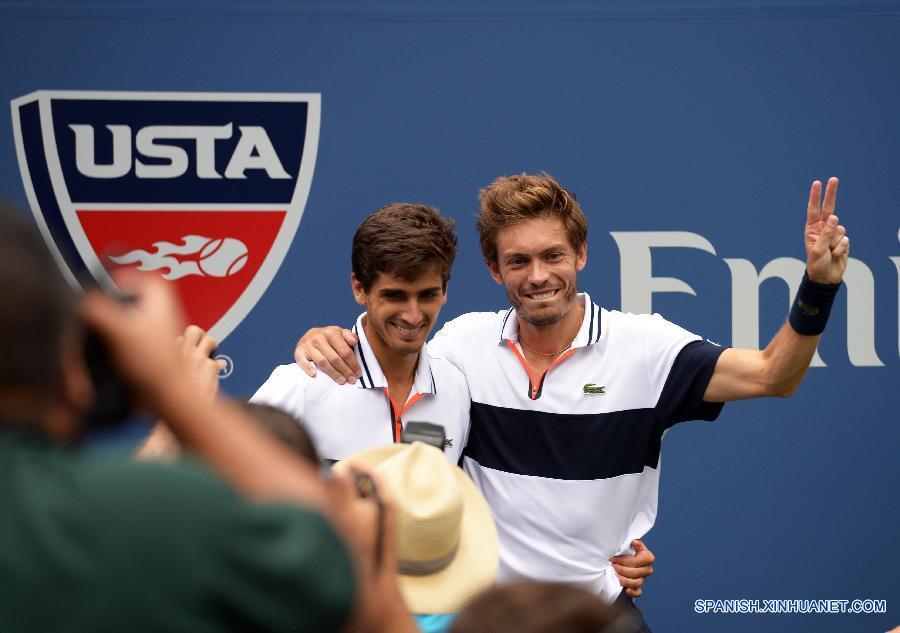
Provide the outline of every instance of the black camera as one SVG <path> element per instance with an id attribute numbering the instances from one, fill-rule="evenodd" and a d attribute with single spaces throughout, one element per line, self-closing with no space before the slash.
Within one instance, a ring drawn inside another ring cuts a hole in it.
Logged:
<path id="1" fill-rule="evenodd" d="M 94 391 L 93 404 L 83 413 L 81 421 L 86 431 L 112 426 L 125 420 L 133 411 L 133 399 L 129 387 L 119 374 L 111 360 L 107 344 L 96 332 L 86 325 L 84 333 L 83 349 L 84 359 Z M 86 290 L 98 290 L 124 304 L 132 303 L 133 299 L 118 292 L 103 287 L 92 280 L 82 280 L 82 287 Z"/>

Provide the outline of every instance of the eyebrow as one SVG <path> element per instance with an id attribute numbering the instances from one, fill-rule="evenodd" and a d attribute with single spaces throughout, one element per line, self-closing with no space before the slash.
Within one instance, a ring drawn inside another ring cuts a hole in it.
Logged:
<path id="1" fill-rule="evenodd" d="M 549 253 L 566 249 L 564 244 L 555 244 L 557 245 L 552 245 L 537 253 L 538 257 Z M 516 252 L 508 252 L 501 255 L 502 257 L 507 259 L 515 257 L 529 257 L 534 256 L 530 253 Z"/>
<path id="2" fill-rule="evenodd" d="M 408 294 L 407 290 L 399 288 L 384 288 L 379 291 L 379 295 L 389 295 Z M 421 289 L 414 292 L 414 294 L 419 294 L 429 292 L 440 292 L 442 288 L 441 286 L 434 286 Z"/>

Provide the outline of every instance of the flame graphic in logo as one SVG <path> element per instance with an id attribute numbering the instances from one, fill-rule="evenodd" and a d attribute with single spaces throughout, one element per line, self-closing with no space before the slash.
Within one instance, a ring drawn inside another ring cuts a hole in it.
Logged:
<path id="1" fill-rule="evenodd" d="M 138 263 L 138 270 L 151 271 L 168 268 L 168 272 L 162 275 L 164 279 L 175 280 L 191 275 L 217 277 L 225 277 L 235 274 L 245 266 L 248 256 L 248 249 L 243 242 L 235 238 L 211 238 L 194 235 L 180 237 L 181 244 L 160 241 L 153 244 L 154 252 L 139 249 L 128 252 L 120 256 L 113 256 L 109 258 L 113 262 L 124 265 Z M 183 259 L 175 256 L 187 256 L 199 255 L 195 258 Z"/>

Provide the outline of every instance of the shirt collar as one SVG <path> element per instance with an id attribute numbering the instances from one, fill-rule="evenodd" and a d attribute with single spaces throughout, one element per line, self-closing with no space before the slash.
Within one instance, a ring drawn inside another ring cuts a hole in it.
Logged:
<path id="1" fill-rule="evenodd" d="M 572 343 L 571 348 L 585 347 L 598 342 L 606 331 L 600 326 L 606 326 L 601 321 L 601 308 L 592 301 L 587 293 L 578 293 L 577 300 L 583 300 L 585 309 L 581 326 Z M 507 341 L 518 342 L 518 324 L 516 308 L 512 307 L 504 314 L 501 326 L 499 344 L 503 344 Z"/>
<path id="2" fill-rule="evenodd" d="M 355 348 L 355 354 L 362 370 L 362 377 L 355 383 L 361 388 L 387 388 L 387 381 L 379 362 L 369 343 L 362 323 L 367 313 L 363 312 L 358 318 L 352 330 L 359 337 L 359 343 Z M 424 344 L 418 355 L 417 363 L 413 386 L 415 392 L 425 394 L 437 394 L 436 384 L 426 347 Z"/>

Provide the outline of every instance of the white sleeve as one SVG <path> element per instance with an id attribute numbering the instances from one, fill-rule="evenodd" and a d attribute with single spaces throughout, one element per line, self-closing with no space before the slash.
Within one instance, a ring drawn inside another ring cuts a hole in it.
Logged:
<path id="1" fill-rule="evenodd" d="M 311 380 L 296 364 L 278 366 L 268 379 L 249 400 L 253 403 L 270 405 L 281 409 L 299 419 L 304 419 L 305 399 L 306 389 Z"/>
<path id="2" fill-rule="evenodd" d="M 459 348 L 462 342 L 459 336 L 459 328 L 454 328 L 452 320 L 445 324 L 432 338 L 427 344 L 427 352 L 431 357 L 445 359 L 459 369 L 462 370 L 462 358 L 456 352 Z"/>
<path id="3" fill-rule="evenodd" d="M 650 316 L 645 338 L 648 379 L 658 394 L 656 408 L 660 415 L 661 429 L 668 428 L 677 423 L 688 420 L 715 420 L 721 411 L 723 403 L 707 403 L 702 399 L 714 371 L 718 359 L 724 348 L 708 341 L 654 314 Z"/>
<path id="4" fill-rule="evenodd" d="M 657 314 L 642 317 L 647 320 L 644 332 L 645 356 L 647 364 L 648 380 L 649 384 L 661 387 L 665 382 L 676 358 L 685 345 L 701 338 Z"/>
<path id="5" fill-rule="evenodd" d="M 467 313 L 447 322 L 433 337 L 427 345 L 427 350 L 430 356 L 447 360 L 465 374 L 466 368 L 467 351 L 474 345 L 478 345 L 484 335 L 485 331 L 491 332 L 495 326 L 496 318 L 496 313 Z"/>

